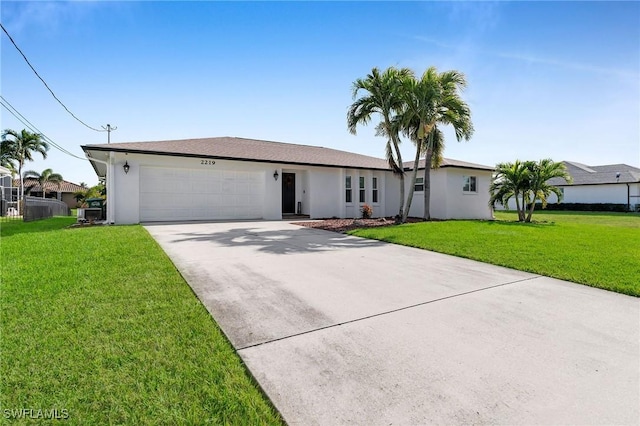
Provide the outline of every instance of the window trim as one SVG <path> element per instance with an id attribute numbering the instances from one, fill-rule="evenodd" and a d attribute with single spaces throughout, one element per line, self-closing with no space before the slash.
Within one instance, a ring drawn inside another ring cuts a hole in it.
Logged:
<path id="1" fill-rule="evenodd" d="M 373 175 L 372 180 L 372 203 L 377 204 L 379 203 L 379 199 L 378 194 L 379 194 L 378 189 L 378 177 Z"/>
<path id="2" fill-rule="evenodd" d="M 351 175 L 346 175 L 345 178 L 345 202 L 348 203 L 352 203 L 352 179 Z"/>
<path id="3" fill-rule="evenodd" d="M 464 194 L 477 194 L 477 176 L 470 175 L 466 176 L 467 175 L 463 176 L 463 185 L 462 190 Z M 473 181 L 473 186 L 472 184 Z"/>

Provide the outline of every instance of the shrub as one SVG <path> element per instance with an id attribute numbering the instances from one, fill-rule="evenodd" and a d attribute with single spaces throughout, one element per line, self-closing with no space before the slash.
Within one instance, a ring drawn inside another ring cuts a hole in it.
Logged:
<path id="1" fill-rule="evenodd" d="M 583 211 L 606 212 L 625 212 L 629 211 L 627 204 L 605 203 L 562 203 L 554 204 L 550 203 L 546 205 L 546 210 L 575 211 Z M 540 203 L 536 203 L 535 210 L 538 211 L 543 209 Z"/>
<path id="2" fill-rule="evenodd" d="M 361 209 L 362 217 L 363 219 L 367 219 L 371 218 L 373 214 L 373 210 L 372 207 L 367 204 L 364 204 Z"/>

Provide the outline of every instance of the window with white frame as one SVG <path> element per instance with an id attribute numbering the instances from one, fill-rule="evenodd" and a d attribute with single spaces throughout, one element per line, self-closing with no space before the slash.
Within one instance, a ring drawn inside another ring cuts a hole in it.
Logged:
<path id="1" fill-rule="evenodd" d="M 345 183 L 346 192 L 345 193 L 345 200 L 348 204 L 352 202 L 352 181 L 351 176 L 346 176 Z"/>
<path id="2" fill-rule="evenodd" d="M 378 203 L 378 179 L 377 177 L 373 177 L 372 180 L 372 202 L 374 203 Z"/>
<path id="3" fill-rule="evenodd" d="M 414 189 L 415 192 L 423 192 L 424 190 L 424 178 L 422 177 L 417 177 L 415 182 Z"/>
<path id="4" fill-rule="evenodd" d="M 360 203 L 364 203 L 365 201 L 365 177 L 361 176 L 359 178 L 359 199 Z"/>
<path id="5" fill-rule="evenodd" d="M 476 176 L 463 176 L 463 192 L 472 193 L 478 192 L 477 191 L 477 180 Z"/>

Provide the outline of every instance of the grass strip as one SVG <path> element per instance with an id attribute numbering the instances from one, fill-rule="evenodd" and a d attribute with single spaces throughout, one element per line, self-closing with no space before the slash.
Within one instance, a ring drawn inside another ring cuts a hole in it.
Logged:
<path id="1" fill-rule="evenodd" d="M 165 254 L 141 226 L 120 226 L 61 229 L 74 222 L 74 218 L 55 218 L 31 223 L 14 222 L 2 224 L 0 304 L 0 412 L 4 420 L 10 417 L 24 424 L 32 423 L 39 410 L 54 410 L 72 424 L 282 424 L 280 417 L 249 376 L 237 354 Z M 10 414 L 23 409 L 32 411 L 17 417 Z"/>

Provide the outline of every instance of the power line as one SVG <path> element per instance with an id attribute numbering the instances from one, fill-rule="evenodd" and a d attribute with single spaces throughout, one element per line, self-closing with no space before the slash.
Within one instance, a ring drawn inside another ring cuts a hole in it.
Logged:
<path id="1" fill-rule="evenodd" d="M 26 56 L 22 51 L 17 45 L 13 39 L 4 26 L 0 22 L 0 26 L 14 46 L 22 56 L 26 62 L 35 74 L 42 82 L 59 104 L 74 118 L 79 122 L 88 128 L 95 131 L 100 132 L 104 131 L 91 126 L 87 124 L 70 111 L 66 106 L 55 94 L 43 78 L 42 78 L 29 61 Z"/>
<path id="2" fill-rule="evenodd" d="M 81 160 L 88 161 L 87 158 L 80 157 L 72 153 L 61 146 L 55 142 L 36 127 L 14 107 L 0 94 L 0 104 L 16 118 L 31 130 L 39 134 L 49 143 L 55 148 L 68 155 Z"/>
<path id="3" fill-rule="evenodd" d="M 20 121 L 31 130 L 39 134 L 48 142 L 55 148 L 66 154 L 78 159 L 87 160 L 86 158 L 80 157 L 72 153 L 54 141 L 41 131 L 14 107 L 2 96 L 0 94 L 1 103 L 3 107 L 9 111 L 12 115 Z"/>

